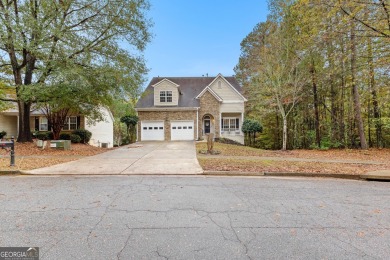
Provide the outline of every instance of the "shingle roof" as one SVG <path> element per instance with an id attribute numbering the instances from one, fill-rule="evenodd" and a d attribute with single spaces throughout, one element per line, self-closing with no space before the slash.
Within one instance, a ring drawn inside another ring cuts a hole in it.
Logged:
<path id="1" fill-rule="evenodd" d="M 199 107 L 199 100 L 195 98 L 201 93 L 203 89 L 209 85 L 216 77 L 154 77 L 150 82 L 144 92 L 144 93 L 137 103 L 136 108 L 149 108 L 154 106 L 154 88 L 151 86 L 157 83 L 164 79 L 167 79 L 179 85 L 181 95 L 179 96 L 179 100 L 178 107 Z M 238 83 L 235 77 L 224 77 L 237 91 L 241 93 L 241 87 Z"/>

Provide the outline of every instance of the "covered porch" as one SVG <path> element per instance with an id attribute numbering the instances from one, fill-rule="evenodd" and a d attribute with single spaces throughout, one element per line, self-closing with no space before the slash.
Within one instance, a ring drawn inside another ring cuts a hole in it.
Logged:
<path id="1" fill-rule="evenodd" d="M 241 131 L 244 118 L 244 114 L 242 113 L 221 113 L 220 117 L 221 119 L 220 137 L 230 139 L 238 142 L 244 144 L 244 135 L 242 131 Z"/>

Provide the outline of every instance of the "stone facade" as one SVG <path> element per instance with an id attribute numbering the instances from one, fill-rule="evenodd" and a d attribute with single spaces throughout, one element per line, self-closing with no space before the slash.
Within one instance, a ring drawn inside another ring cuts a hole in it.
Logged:
<path id="1" fill-rule="evenodd" d="M 164 121 L 164 140 L 171 140 L 171 126 L 170 121 L 181 120 L 194 120 L 194 137 L 196 140 L 198 128 L 196 125 L 197 115 L 197 111 L 193 110 L 189 111 L 138 111 L 139 122 L 146 121 Z M 141 138 L 141 124 L 139 123 L 138 126 L 138 141 L 142 141 Z"/>
<path id="2" fill-rule="evenodd" d="M 198 124 L 199 132 L 199 137 L 203 136 L 202 135 L 203 125 L 203 117 L 206 115 L 211 115 L 213 121 L 212 124 L 215 128 L 210 130 L 212 133 L 214 129 L 214 133 L 215 138 L 219 138 L 220 130 L 220 102 L 208 91 L 206 91 L 200 99 L 199 120 Z"/>

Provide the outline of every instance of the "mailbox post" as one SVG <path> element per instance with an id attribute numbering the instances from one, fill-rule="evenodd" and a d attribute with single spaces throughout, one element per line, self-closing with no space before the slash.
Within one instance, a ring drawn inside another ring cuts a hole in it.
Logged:
<path id="1" fill-rule="evenodd" d="M 0 141 L 0 148 L 4 149 L 9 148 L 10 148 L 10 153 L 11 157 L 10 162 L 10 167 L 15 166 L 15 158 L 14 143 L 15 141 L 13 136 L 12 135 L 11 141 Z"/>

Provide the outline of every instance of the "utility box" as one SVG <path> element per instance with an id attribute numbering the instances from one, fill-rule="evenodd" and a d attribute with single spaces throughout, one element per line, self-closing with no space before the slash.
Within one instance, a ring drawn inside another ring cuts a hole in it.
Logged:
<path id="1" fill-rule="evenodd" d="M 71 141 L 69 140 L 52 140 L 50 143 L 50 147 L 53 148 L 57 149 L 70 150 L 71 148 Z"/>

